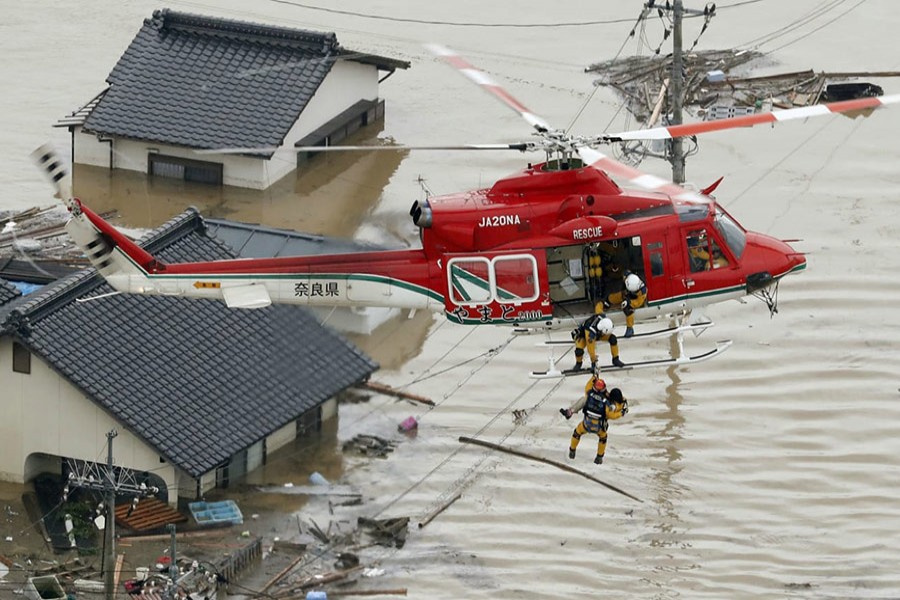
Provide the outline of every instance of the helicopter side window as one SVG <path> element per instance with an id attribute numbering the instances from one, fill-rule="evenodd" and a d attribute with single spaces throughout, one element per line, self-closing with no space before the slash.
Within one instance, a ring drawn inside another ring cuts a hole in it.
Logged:
<path id="1" fill-rule="evenodd" d="M 708 236 L 706 230 L 697 230 L 689 232 L 686 239 L 690 264 L 691 273 L 693 273 L 726 267 L 730 264 L 717 241 Z"/>
<path id="2" fill-rule="evenodd" d="M 651 252 L 650 257 L 651 273 L 653 277 L 663 275 L 664 271 L 664 264 L 662 254 L 661 252 Z"/>
<path id="3" fill-rule="evenodd" d="M 710 269 L 710 252 L 709 241 L 705 230 L 696 230 L 688 233 L 686 239 L 688 253 L 690 264 L 690 269 L 692 273 L 702 272 Z"/>
<path id="4" fill-rule="evenodd" d="M 729 266 L 729 261 L 715 240 L 710 240 L 710 248 L 712 260 L 712 268 L 716 269 Z"/>

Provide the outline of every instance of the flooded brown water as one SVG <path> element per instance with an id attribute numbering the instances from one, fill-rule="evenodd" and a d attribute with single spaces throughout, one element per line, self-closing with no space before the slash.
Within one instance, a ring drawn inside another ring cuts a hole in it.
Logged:
<path id="1" fill-rule="evenodd" d="M 640 504 L 569 472 L 457 442 L 459 436 L 474 437 L 562 461 L 573 425 L 556 412 L 578 394 L 584 381 L 536 382 L 526 375 L 545 360 L 531 339 L 514 339 L 494 356 L 483 353 L 508 341 L 505 329 L 460 327 L 418 315 L 411 324 L 399 319 L 361 344 L 385 365 L 377 379 L 432 398 L 439 404 L 431 410 L 384 398 L 341 407 L 337 442 L 362 432 L 391 437 L 407 415 L 420 417 L 418 437 L 403 440 L 386 461 L 341 457 L 338 442 L 321 454 L 293 458 L 259 477 L 259 482 L 282 483 L 318 470 L 364 491 L 370 515 L 422 517 L 459 491 L 463 496 L 425 528 L 412 530 L 404 549 L 379 551 L 385 573 L 372 587 L 407 587 L 412 598 L 585 598 L 611 594 L 632 598 L 900 598 L 900 311 L 900 203 L 900 109 L 886 109 L 867 119 L 832 118 L 710 135 L 688 162 L 688 178 L 703 186 L 724 175 L 717 198 L 746 228 L 792 240 L 810 255 L 807 272 L 782 283 L 776 317 L 754 300 L 711 307 L 706 314 L 718 324 L 688 347 L 705 348 L 716 339 L 734 339 L 734 347 L 714 361 L 679 370 L 644 371 L 609 379 L 631 398 L 632 413 L 611 425 L 606 465 L 595 467 L 590 460 L 594 439 L 585 439 L 573 464 L 644 500 Z M 287 3 L 228 2 L 170 2 L 170 8 L 335 32 L 344 46 L 409 60 L 414 66 L 381 84 L 388 111 L 381 135 L 406 144 L 513 142 L 529 135 L 525 122 L 428 55 L 420 44 L 435 41 L 458 49 L 547 121 L 566 128 L 593 89 L 585 65 L 617 54 L 641 3 L 485 3 L 341 2 L 341 10 L 435 21 L 525 24 L 628 19 L 627 23 L 583 27 L 481 28 L 392 22 L 311 10 Z M 416 242 L 411 225 L 402 220 L 423 176 L 437 194 L 486 185 L 522 166 L 527 158 L 517 155 L 412 152 L 406 156 L 333 157 L 308 176 L 292 177 L 263 193 L 151 182 L 135 175 L 79 169 L 75 189 L 95 208 L 120 210 L 122 226 L 152 227 L 192 204 L 211 215 L 373 240 Z M 160 4 L 141 1 L 43 2 L 6 2 L 0 24 L 4 87 L 0 105 L 4 134 L 0 208 L 25 208 L 51 201 L 45 183 L 28 162 L 28 152 L 49 138 L 65 148 L 67 137 L 49 125 L 93 96 L 141 23 Z M 761 48 L 775 51 L 758 74 L 809 69 L 832 71 L 900 69 L 895 39 L 900 11 L 892 0 L 828 2 L 797 0 L 790 3 L 756 2 L 720 10 L 698 48 L 722 48 L 763 36 L 827 4 L 835 7 L 816 21 Z M 628 128 L 612 96 L 601 88 L 573 129 L 577 134 Z M 667 352 L 666 342 L 622 345 L 625 361 Z M 651 48 L 661 41 L 658 20 L 646 34 Z M 888 93 L 900 91 L 900 80 L 876 80 Z M 666 176 L 665 164 L 645 161 L 644 170 Z M 288 501 L 269 500 L 265 506 L 305 510 Z M 524 423 L 513 422 L 514 408 L 529 412 Z M 695 21 L 685 31 L 688 44 L 697 34 Z"/>

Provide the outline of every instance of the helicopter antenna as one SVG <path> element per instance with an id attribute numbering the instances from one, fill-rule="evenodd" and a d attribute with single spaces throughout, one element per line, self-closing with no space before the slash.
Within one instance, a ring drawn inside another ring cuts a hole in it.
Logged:
<path id="1" fill-rule="evenodd" d="M 431 197 L 434 195 L 432 191 L 428 186 L 423 176 L 419 175 L 416 180 L 422 189 L 425 195 L 426 199 Z"/>

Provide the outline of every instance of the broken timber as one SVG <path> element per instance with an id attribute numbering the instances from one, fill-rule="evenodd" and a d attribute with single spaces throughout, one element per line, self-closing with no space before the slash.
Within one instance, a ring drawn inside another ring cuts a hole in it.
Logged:
<path id="1" fill-rule="evenodd" d="M 566 464 L 533 455 L 520 451 L 511 449 L 492 443 L 463 436 L 459 436 L 459 441 L 465 443 L 469 443 L 500 451 L 531 460 L 551 465 L 566 471 L 580 475 L 588 479 L 600 484 L 609 489 L 639 502 L 644 502 L 623 490 L 585 473 Z"/>
<path id="2" fill-rule="evenodd" d="M 429 523 L 457 500 L 461 497 L 461 493 L 456 493 L 452 498 L 445 502 L 440 506 L 428 515 L 423 520 L 418 523 L 418 527 L 421 529 Z"/>
<path id="3" fill-rule="evenodd" d="M 376 392 L 423 404 L 430 406 L 435 406 L 435 403 L 429 399 L 419 395 L 401 391 L 384 384 L 370 381 L 359 383 L 359 386 Z"/>

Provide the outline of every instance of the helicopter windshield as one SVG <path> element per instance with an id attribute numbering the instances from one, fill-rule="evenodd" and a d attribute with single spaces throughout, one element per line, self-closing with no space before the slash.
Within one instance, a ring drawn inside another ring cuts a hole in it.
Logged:
<path id="1" fill-rule="evenodd" d="M 717 207 L 714 220 L 714 227 L 720 234 L 724 241 L 736 258 L 741 258 L 746 245 L 746 235 L 739 225 L 726 213 Z"/>

